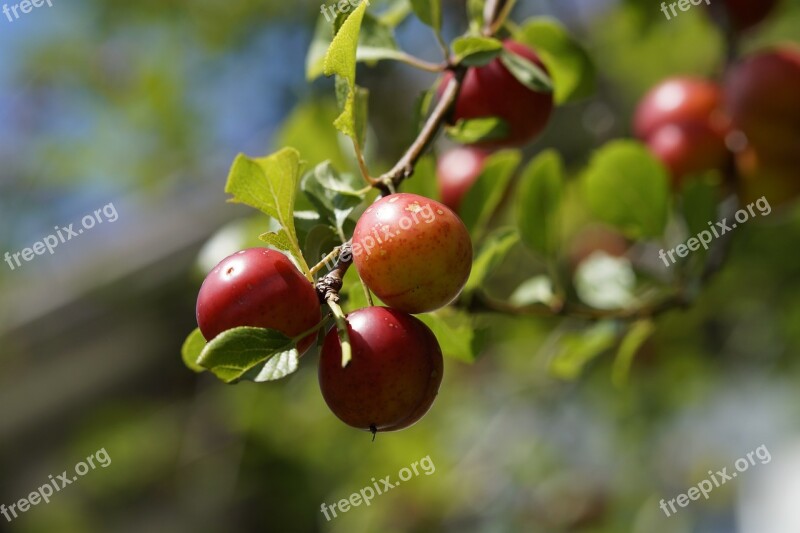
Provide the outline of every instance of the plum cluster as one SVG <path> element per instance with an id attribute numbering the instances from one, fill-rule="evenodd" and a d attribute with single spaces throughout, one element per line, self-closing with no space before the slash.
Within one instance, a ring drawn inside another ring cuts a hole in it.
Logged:
<path id="1" fill-rule="evenodd" d="M 364 282 L 388 307 L 371 306 L 351 312 L 346 318 L 352 354 L 351 362 L 343 368 L 340 340 L 335 326 L 328 332 L 322 345 L 319 367 L 319 381 L 323 397 L 335 415 L 350 426 L 374 432 L 404 429 L 419 420 L 430 408 L 436 396 L 443 377 L 442 351 L 432 331 L 412 314 L 432 311 L 451 303 L 461 292 L 470 274 L 473 252 L 469 233 L 460 218 L 444 204 L 416 195 L 400 193 L 384 197 L 369 207 L 358 220 L 352 240 L 353 262 Z M 198 326 L 208 342 L 224 331 L 237 327 L 248 326 L 275 330 L 295 339 L 321 322 L 321 299 L 315 286 L 300 272 L 286 255 L 271 249 L 255 248 L 238 252 L 226 258 L 209 273 L 199 292 L 196 309 Z M 317 336 L 315 331 L 298 341 L 297 348 L 301 355 L 311 347 Z"/>
<path id="2" fill-rule="evenodd" d="M 797 169 L 800 165 L 800 69 L 800 50 L 789 46 L 780 46 L 755 53 L 729 65 L 721 82 L 701 78 L 679 77 L 665 80 L 650 90 L 639 103 L 634 120 L 634 132 L 670 170 L 676 189 L 685 178 L 711 170 L 719 170 L 725 175 L 738 177 L 736 185 L 741 199 L 748 203 L 764 195 L 777 204 L 792 200 L 800 194 L 800 182 Z M 751 2 L 724 0 L 713 14 L 721 24 L 734 34 L 745 31 L 760 23 L 776 7 L 777 1 Z"/>

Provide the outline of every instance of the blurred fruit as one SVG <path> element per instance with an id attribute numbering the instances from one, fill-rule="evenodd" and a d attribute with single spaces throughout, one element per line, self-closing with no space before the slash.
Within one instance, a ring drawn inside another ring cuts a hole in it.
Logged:
<path id="1" fill-rule="evenodd" d="M 669 169 L 676 187 L 680 185 L 684 177 L 725 166 L 729 156 L 725 140 L 730 128 L 730 123 L 723 111 L 723 97 L 721 88 L 715 83 L 702 79 L 682 77 L 667 79 L 649 91 L 638 104 L 634 120 L 635 133 L 665 165 Z"/>
<path id="2" fill-rule="evenodd" d="M 763 196 L 774 207 L 785 205 L 800 196 L 800 153 L 784 159 L 764 158 L 755 148 L 751 147 L 736 156 L 736 164 L 739 175 L 739 188 L 740 204 L 744 205 L 754 202 Z"/>
<path id="3" fill-rule="evenodd" d="M 637 137 L 644 140 L 661 128 L 666 125 L 675 124 L 704 122 L 724 127 L 724 120 L 721 116 L 723 101 L 722 89 L 715 83 L 704 79 L 685 77 L 678 77 L 665 80 L 654 87 L 642 98 L 637 108 L 634 120 L 634 130 Z"/>
<path id="4" fill-rule="evenodd" d="M 673 181 L 676 186 L 680 186 L 683 177 L 699 174 L 712 169 L 722 169 L 730 156 L 723 137 L 704 123 L 697 122 L 677 125 L 668 125 L 661 128 L 648 138 L 647 143 L 652 153 L 664 163 L 673 177 Z"/>
<path id="5" fill-rule="evenodd" d="M 712 7 L 712 16 L 719 18 L 724 17 L 735 31 L 740 32 L 750 29 L 765 20 L 778 4 L 780 0 L 718 0 L 716 6 Z"/>
<path id="6" fill-rule="evenodd" d="M 471 147 L 458 147 L 447 152 L 440 157 L 437 164 L 437 181 L 443 203 L 457 212 L 463 198 L 483 171 L 485 160 L 489 154 L 485 151 Z"/>
<path id="7" fill-rule="evenodd" d="M 759 153 L 762 159 L 786 159 L 800 153 L 800 49 L 783 47 L 745 58 L 729 71 L 725 83 L 725 103 L 735 126 L 743 131 L 749 142 Z"/>
<path id="8" fill-rule="evenodd" d="M 590 225 L 581 229 L 571 241 L 569 246 L 568 259 L 571 270 L 573 271 L 586 259 L 596 252 L 603 252 L 612 257 L 620 257 L 624 256 L 630 247 L 628 242 L 622 234 L 604 225 Z"/>

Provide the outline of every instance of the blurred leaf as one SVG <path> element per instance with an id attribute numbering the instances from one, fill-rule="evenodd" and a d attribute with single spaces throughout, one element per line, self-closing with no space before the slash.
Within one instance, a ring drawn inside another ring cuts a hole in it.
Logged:
<path id="1" fill-rule="evenodd" d="M 636 277 L 631 264 L 627 258 L 610 256 L 605 251 L 595 251 L 579 265 L 574 277 L 576 290 L 580 299 L 593 307 L 600 309 L 614 309 L 625 308 L 634 303 L 634 292 L 636 285 Z"/>
<path id="2" fill-rule="evenodd" d="M 226 383 L 232 383 L 248 376 L 252 376 L 251 372 L 267 362 L 275 356 L 294 349 L 295 345 L 294 341 L 277 331 L 260 328 L 248 327 L 239 327 L 221 333 L 206 346 L 198 360 L 199 364 L 213 372 L 216 376 Z"/>
<path id="3" fill-rule="evenodd" d="M 631 239 L 637 239 L 661 236 L 667 223 L 669 208 L 669 179 L 666 170 L 644 145 L 635 141 L 615 141 L 606 145 L 594 154 L 588 168 L 583 177 L 583 193 L 589 208 L 601 220 L 615 226 Z"/>
<path id="4" fill-rule="evenodd" d="M 438 32 L 441 28 L 442 24 L 441 7 L 441 0 L 410 0 L 412 8 L 417 17 L 425 24 L 432 27 Z"/>
<path id="5" fill-rule="evenodd" d="M 198 364 L 197 362 L 201 354 L 207 343 L 199 328 L 197 328 L 187 337 L 182 347 L 182 358 L 184 363 L 187 367 L 195 372 L 204 372 L 206 369 Z"/>
<path id="6" fill-rule="evenodd" d="M 655 331 L 655 325 L 652 320 L 640 320 L 632 325 L 621 343 L 615 359 L 612 371 L 612 381 L 615 386 L 620 387 L 624 386 L 627 382 L 629 375 L 631 366 L 635 356 L 641 347 L 652 335 Z"/>
<path id="7" fill-rule="evenodd" d="M 474 119 L 461 119 L 455 125 L 446 127 L 446 134 L 453 140 L 461 144 L 471 144 L 505 138 L 508 134 L 509 130 L 508 122 L 498 117 L 483 117 Z"/>
<path id="8" fill-rule="evenodd" d="M 406 192 L 416 194 L 433 199 L 438 200 L 440 196 L 437 184 L 436 173 L 436 162 L 435 157 L 431 154 L 427 154 L 419 159 L 410 178 L 403 182 L 403 191 Z"/>
<path id="9" fill-rule="evenodd" d="M 325 57 L 331 44 L 333 37 L 333 26 L 331 22 L 326 20 L 324 16 L 320 15 L 317 20 L 314 33 L 312 39 L 306 58 L 306 77 L 309 82 L 314 80 L 323 74 L 325 69 Z"/>
<path id="10" fill-rule="evenodd" d="M 549 304 L 552 302 L 554 295 L 553 283 L 549 277 L 544 275 L 539 275 L 524 282 L 513 292 L 508 301 L 515 306 L 520 307 L 525 307 L 540 303 Z"/>
<path id="11" fill-rule="evenodd" d="M 260 210 L 273 218 L 281 225 L 282 229 L 275 237 L 270 237 L 274 244 L 284 246 L 295 258 L 305 273 L 309 270 L 301 251 L 294 224 L 294 208 L 300 168 L 299 154 L 295 149 L 287 148 L 267 157 L 254 159 L 241 154 L 235 159 L 224 191 L 232 196 L 231 202 L 245 204 Z"/>
<path id="12" fill-rule="evenodd" d="M 533 91 L 544 93 L 549 93 L 553 91 L 553 83 L 550 77 L 544 70 L 534 63 L 525 58 L 514 53 L 504 48 L 501 52 L 500 59 L 503 64 L 512 74 L 518 81 Z"/>
<path id="13" fill-rule="evenodd" d="M 515 39 L 534 49 L 551 74 L 555 103 L 561 104 L 570 102 L 591 96 L 595 92 L 596 78 L 596 69 L 588 54 L 578 41 L 571 37 L 561 23 L 552 18 L 538 18 L 527 21 L 515 35 Z"/>
<path id="14" fill-rule="evenodd" d="M 442 349 L 443 355 L 468 363 L 473 363 L 484 348 L 488 337 L 488 330 L 484 328 L 477 328 L 474 319 L 467 313 L 449 308 L 437 312 L 416 316 L 429 327 L 436 337 Z"/>
<path id="15" fill-rule="evenodd" d="M 479 34 L 484 24 L 484 8 L 487 0 L 467 0 L 467 13 L 470 23 L 470 31 L 475 34 Z"/>
<path id="16" fill-rule="evenodd" d="M 485 239 L 479 252 L 473 263 L 471 274 L 463 292 L 468 293 L 472 292 L 481 286 L 502 261 L 513 247 L 519 242 L 520 238 L 516 229 L 508 227 L 503 227 L 494 231 Z"/>
<path id="17" fill-rule="evenodd" d="M 329 76 L 335 75 L 344 79 L 349 87 L 349 93 L 342 112 L 334 123 L 335 128 L 357 141 L 359 137 L 359 128 L 357 124 L 357 105 L 356 100 L 358 92 L 356 88 L 356 57 L 361 25 L 367 6 L 367 2 L 362 2 L 347 18 L 341 28 L 333 39 L 324 59 L 324 75 Z"/>
<path id="18" fill-rule="evenodd" d="M 297 149 L 302 155 L 305 162 L 310 165 L 315 165 L 329 159 L 336 168 L 347 168 L 349 163 L 342 152 L 338 132 L 330 126 L 338 115 L 339 111 L 335 103 L 330 99 L 312 99 L 299 104 L 292 112 L 284 123 L 276 137 L 276 145 L 281 146 L 291 146 Z"/>
<path id="19" fill-rule="evenodd" d="M 392 28 L 396 27 L 406 19 L 412 12 L 412 8 L 409 0 L 392 0 L 388 8 L 379 15 L 379 19 L 381 23 Z"/>
<path id="20" fill-rule="evenodd" d="M 554 256 L 558 245 L 557 239 L 558 221 L 557 217 L 564 189 L 563 162 L 560 155 L 554 150 L 550 149 L 543 152 L 532 161 L 522 173 L 517 197 L 517 222 L 523 242 L 532 249 L 548 257 Z"/>
<path id="21" fill-rule="evenodd" d="M 502 200 L 508 185 L 522 159 L 521 153 L 517 150 L 503 150 L 493 154 L 486 159 L 483 171 L 462 200 L 460 211 L 461 217 L 474 239 L 478 239 Z"/>
<path id="22" fill-rule="evenodd" d="M 717 212 L 720 195 L 718 187 L 712 179 L 692 179 L 687 180 L 682 190 L 682 213 L 687 225 L 689 235 L 694 238 L 703 231 L 710 233 L 708 222 L 717 220 Z M 702 247 L 697 250 L 698 257 L 697 261 L 702 264 L 707 253 L 706 249 Z"/>
<path id="23" fill-rule="evenodd" d="M 365 13 L 360 32 L 359 43 L 357 53 L 357 61 L 373 62 L 384 59 L 401 59 L 407 55 L 399 49 L 395 39 L 393 28 L 370 14 Z"/>
<path id="24" fill-rule="evenodd" d="M 481 66 L 487 64 L 499 55 L 503 47 L 502 42 L 496 39 L 488 37 L 482 37 L 469 36 L 456 38 L 452 44 L 452 48 L 455 55 L 454 62 L 473 67 Z"/>
<path id="25" fill-rule="evenodd" d="M 438 86 L 436 85 L 427 90 L 422 92 L 415 103 L 414 114 L 414 128 L 413 135 L 416 137 L 423 128 L 428 116 L 432 104 L 435 98 Z"/>
<path id="26" fill-rule="evenodd" d="M 550 365 L 550 370 L 556 377 L 566 380 L 575 380 L 580 376 L 586 365 L 612 347 L 616 341 L 616 332 L 613 324 L 606 322 L 601 322 L 580 333 L 569 333 L 562 338 Z"/>

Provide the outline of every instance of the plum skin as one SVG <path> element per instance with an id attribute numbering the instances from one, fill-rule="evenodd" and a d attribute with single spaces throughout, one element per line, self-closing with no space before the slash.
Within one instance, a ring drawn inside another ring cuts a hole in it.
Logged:
<path id="1" fill-rule="evenodd" d="M 669 169 L 674 187 L 680 187 L 684 177 L 724 167 L 731 157 L 726 144 L 726 137 L 730 130 L 730 121 L 723 110 L 723 90 L 718 84 L 705 79 L 685 77 L 675 77 L 663 81 L 650 90 L 642 99 L 637 107 L 634 119 L 634 130 L 637 137 L 645 142 L 650 150 Z"/>
<path id="2" fill-rule="evenodd" d="M 369 307 L 352 312 L 347 316 L 348 328 L 352 350 L 352 359 L 344 369 L 341 364 L 341 347 L 336 327 L 327 334 L 322 349 L 318 373 L 323 398 L 333 413 L 346 424 L 359 429 L 371 431 L 394 431 L 410 427 L 427 413 L 436 398 L 443 375 L 443 362 L 442 353 L 436 338 L 426 325 L 411 315 L 387 307 Z"/>
<path id="3" fill-rule="evenodd" d="M 441 203 L 415 194 L 399 193 L 382 198 L 367 209 L 357 222 L 353 237 L 353 260 L 359 274 L 368 287 L 388 306 L 412 314 L 434 311 L 450 303 L 458 296 L 466 283 L 472 267 L 473 250 L 469 232 L 459 217 L 450 209 Z"/>
<path id="4" fill-rule="evenodd" d="M 474 144 L 485 147 L 510 147 L 521 146 L 531 141 L 543 131 L 549 120 L 554 106 L 552 94 L 534 91 L 519 82 L 498 57 L 485 66 L 469 68 L 463 81 L 461 90 L 454 106 L 452 119 L 454 123 L 462 119 L 470 119 L 496 117 L 503 119 L 509 126 L 507 137 L 480 142 Z M 508 39 L 502 43 L 505 49 L 530 61 L 547 73 L 546 68 L 534 50 L 521 43 Z M 452 73 L 447 72 L 440 88 L 440 93 L 452 77 Z"/>
<path id="5" fill-rule="evenodd" d="M 294 337 L 312 328 L 321 321 L 320 303 L 315 288 L 283 253 L 264 248 L 251 248 L 236 253 L 224 259 L 208 274 L 198 294 L 196 313 L 198 325 L 206 340 L 211 341 L 222 332 L 236 327 L 249 326 L 276 330 L 289 337 Z M 302 354 L 313 344 L 317 333 L 311 333 L 298 343 L 298 351 Z"/>
<path id="6" fill-rule="evenodd" d="M 488 152 L 472 147 L 457 147 L 443 154 L 437 162 L 437 182 L 442 201 L 445 205 L 457 212 L 463 199 L 483 171 Z"/>

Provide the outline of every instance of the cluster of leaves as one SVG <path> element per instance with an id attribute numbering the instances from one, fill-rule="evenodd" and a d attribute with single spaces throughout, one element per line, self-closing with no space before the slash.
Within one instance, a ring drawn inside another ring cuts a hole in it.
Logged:
<path id="1" fill-rule="evenodd" d="M 625 285 L 614 309 L 596 309 L 575 301 L 575 289 L 565 267 L 566 243 L 564 212 L 576 206 L 635 242 L 662 238 L 674 211 L 667 172 L 642 144 L 632 141 L 613 141 L 597 151 L 586 168 L 576 171 L 577 180 L 570 180 L 561 155 L 547 149 L 524 166 L 521 150 L 502 150 L 490 155 L 479 178 L 463 200 L 460 214 L 478 250 L 470 279 L 460 299 L 450 308 L 420 317 L 436 333 L 445 354 L 469 362 L 479 353 L 486 339 L 486 317 L 492 313 L 568 315 L 572 312 L 590 320 L 609 319 L 567 338 L 553 361 L 552 371 L 565 378 L 574 377 L 589 360 L 617 346 L 618 352 L 615 380 L 622 383 L 634 354 L 654 330 L 649 315 L 631 324 L 638 311 L 659 304 L 653 299 L 673 294 L 674 288 L 645 279 L 640 288 Z M 457 68 L 479 67 L 498 57 L 519 81 L 538 91 L 552 91 L 557 104 L 568 104 L 591 95 L 594 89 L 595 69 L 587 53 L 555 19 L 535 18 L 518 25 L 502 20 L 498 30 L 537 50 L 550 74 L 504 49 L 501 39 L 485 33 L 485 1 L 469 1 L 470 30 L 447 45 L 441 34 L 442 14 L 439 0 L 397 1 L 379 15 L 369 12 L 366 1 L 330 22 L 321 16 L 306 60 L 309 81 L 323 75 L 334 77 L 338 109 L 332 125 L 351 141 L 355 155 L 354 172 L 339 172 L 330 160 L 321 162 L 303 174 L 301 154 L 289 147 L 263 158 L 237 157 L 225 187 L 233 202 L 247 204 L 272 218 L 274 230 L 260 235 L 265 244 L 288 254 L 311 282 L 325 274 L 325 263 L 313 264 L 347 241 L 357 219 L 377 194 L 376 185 L 396 185 L 371 178 L 364 155 L 368 129 L 368 91 L 356 84 L 357 62 L 398 61 L 441 74 Z M 254 328 L 236 328 L 206 344 L 198 330 L 191 334 L 183 348 L 184 362 L 195 371 L 210 370 L 226 383 L 245 379 L 265 381 L 284 377 L 298 368 L 296 342 L 276 332 Z M 394 29 L 412 13 L 432 28 L 445 53 L 444 63 L 437 65 L 421 61 L 398 48 Z M 679 205 L 688 207 L 684 220 L 689 229 L 714 218 L 716 194 L 712 186 L 701 180 L 687 190 Z M 521 250 L 537 259 L 507 298 L 495 298 L 488 289 L 501 264 Z M 504 131 L 506 126 L 501 119 L 489 117 L 445 127 L 450 138 L 462 142 L 485 140 Z M 354 309 L 369 303 L 351 268 L 342 293 L 346 308 Z M 434 183 L 434 165 L 429 155 L 415 160 L 414 182 Z M 440 84 L 438 79 L 422 98 L 422 117 L 426 116 Z M 299 190 L 312 209 L 296 211 Z M 632 271 L 626 259 L 612 265 L 612 270 Z M 330 314 L 318 327 L 323 332 L 331 322 Z M 436 195 L 429 185 L 423 186 L 430 196 Z"/>

